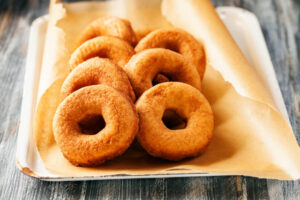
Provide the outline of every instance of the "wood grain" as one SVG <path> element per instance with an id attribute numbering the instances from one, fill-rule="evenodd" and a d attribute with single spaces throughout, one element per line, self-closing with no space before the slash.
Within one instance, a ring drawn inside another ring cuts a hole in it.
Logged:
<path id="1" fill-rule="evenodd" d="M 300 181 L 283 181 L 260 179 L 239 176 L 217 177 L 185 178 L 154 179 L 69 182 L 44 182 L 24 175 L 16 169 L 15 158 L 17 133 L 19 124 L 24 76 L 24 71 L 30 25 L 35 18 L 47 13 L 48 7 L 48 0 L 0 0 L 0 7 L 0 136 L 0 199 L 105 199 L 213 199 L 300 199 Z M 258 18 L 264 34 L 289 115 L 294 130 L 299 143 L 300 141 L 300 113 L 299 109 L 300 89 L 300 33 L 299 29 L 300 9 L 300 0 L 212 0 L 216 6 L 224 5 L 241 7 L 255 13 Z"/>

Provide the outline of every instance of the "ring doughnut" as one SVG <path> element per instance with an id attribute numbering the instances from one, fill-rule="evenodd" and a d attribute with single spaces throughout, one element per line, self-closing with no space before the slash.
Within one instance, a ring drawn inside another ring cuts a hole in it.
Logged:
<path id="1" fill-rule="evenodd" d="M 76 42 L 75 41 L 74 50 L 78 47 L 83 43 L 88 40 L 89 40 L 98 36 L 112 36 L 127 41 L 130 45 L 135 45 L 137 41 L 135 33 L 132 28 L 130 22 L 127 20 L 109 16 L 110 17 L 102 17 L 90 23 L 83 31 Z"/>
<path id="2" fill-rule="evenodd" d="M 203 47 L 193 36 L 186 32 L 180 29 L 176 28 L 163 28 L 155 30 L 148 34 L 143 38 L 142 38 L 135 48 L 136 53 L 146 49 L 153 48 L 164 48 L 172 50 L 181 54 L 187 58 L 196 66 L 202 81 L 204 75 L 206 62 L 205 53 Z"/>
<path id="3" fill-rule="evenodd" d="M 78 90 L 67 97 L 59 106 L 55 114 L 53 124 L 53 130 L 55 139 L 65 158 L 69 160 L 72 164 L 82 166 L 95 166 L 122 154 L 130 145 L 134 139 L 138 130 L 138 118 L 133 104 L 124 95 L 113 88 L 112 87 L 100 84 L 101 85 L 88 86 Z M 84 134 L 83 127 L 81 124 L 92 119 L 101 116 L 102 116 L 105 124 L 103 129 L 92 134 Z"/>
<path id="4" fill-rule="evenodd" d="M 103 59 L 96 57 L 88 60 L 78 65 L 67 77 L 62 86 L 61 92 L 63 99 L 75 91 L 81 88 L 86 86 L 100 84 L 104 84 L 112 87 L 125 94 L 130 97 L 133 102 L 135 102 L 135 95 L 127 76 L 124 70 L 120 67 L 111 62 L 107 59 Z"/>
<path id="5" fill-rule="evenodd" d="M 159 84 L 146 91 L 137 101 L 136 105 L 136 109 L 140 118 L 140 127 L 137 136 L 137 140 L 146 151 L 152 156 L 174 161 L 180 160 L 184 158 L 197 156 L 204 151 L 212 137 L 214 124 L 213 114 L 210 105 L 200 91 L 189 85 L 177 82 L 168 82 Z M 165 126 L 162 120 L 164 113 L 167 109 L 171 109 L 174 111 L 180 116 L 186 120 L 186 127 L 182 129 L 172 130 Z"/>
<path id="6" fill-rule="evenodd" d="M 162 74 L 168 78 L 168 80 L 175 81 L 183 82 L 191 85 L 200 90 L 201 88 L 201 81 L 196 69 L 194 65 L 181 55 L 175 52 L 171 51 L 167 49 L 157 48 L 145 50 L 133 56 L 130 60 L 125 67 L 126 72 L 132 85 L 137 97 L 141 95 L 145 91 L 153 86 L 152 82 L 154 78 L 158 74 Z"/>
<path id="7" fill-rule="evenodd" d="M 126 64 L 135 52 L 134 51 L 132 47 L 126 42 L 120 39 L 114 37 L 106 36 L 100 36 L 98 37 L 97 37 L 87 41 L 77 48 L 71 56 L 70 61 L 69 59 L 69 64 L 71 71 L 78 65 L 88 59 L 94 57 L 110 58 L 112 61 L 122 67 Z"/>

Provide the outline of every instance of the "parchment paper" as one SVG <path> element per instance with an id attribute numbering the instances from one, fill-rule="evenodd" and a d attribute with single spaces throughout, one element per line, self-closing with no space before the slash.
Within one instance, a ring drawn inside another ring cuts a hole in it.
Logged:
<path id="1" fill-rule="evenodd" d="M 50 8 L 50 16 L 41 76 L 39 87 L 39 103 L 37 109 L 35 121 L 35 136 L 38 150 L 47 170 L 60 176 L 68 177 L 116 175 L 121 174 L 146 174 L 199 173 L 203 172 L 225 174 L 234 174 L 281 179 L 300 179 L 300 149 L 293 134 L 292 130 L 275 105 L 270 93 L 263 84 L 259 77 L 247 61 L 219 18 L 209 0 L 165 0 L 161 1 L 157 0 L 120 0 L 105 2 L 84 2 L 68 4 L 52 1 Z M 204 77 L 202 90 L 212 106 L 215 116 L 215 129 L 213 138 L 207 150 L 199 157 L 177 162 L 170 162 L 150 157 L 135 141 L 125 154 L 96 168 L 75 167 L 64 158 L 55 142 L 52 131 L 52 119 L 56 108 L 60 101 L 58 97 L 61 84 L 68 71 L 68 62 L 75 39 L 86 24 L 102 15 L 111 15 L 129 19 L 135 29 L 165 27 L 173 25 L 184 29 L 192 34 L 204 44 L 208 59 L 207 70 Z"/>

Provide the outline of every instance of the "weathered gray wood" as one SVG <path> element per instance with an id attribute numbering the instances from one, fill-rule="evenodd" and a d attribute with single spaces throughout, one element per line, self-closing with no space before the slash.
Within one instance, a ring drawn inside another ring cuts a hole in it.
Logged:
<path id="1" fill-rule="evenodd" d="M 19 122 L 27 45 L 30 24 L 38 16 L 47 13 L 48 5 L 48 0 L 0 0 L 0 129 L 0 199 L 93 199 L 97 198 L 110 199 L 196 199 L 214 199 L 300 199 L 300 181 L 283 181 L 259 179 L 239 176 L 219 177 L 185 178 L 159 179 L 131 180 L 94 181 L 76 182 L 44 182 L 24 175 L 18 171 L 15 164 L 16 139 Z M 216 6 L 226 5 L 243 7 L 255 13 L 259 20 L 270 52 L 280 86 L 298 142 L 300 141 L 300 114 L 299 110 L 300 88 L 300 71 L 299 67 L 300 53 L 300 33 L 299 29 L 300 9 L 300 0 L 212 0 Z"/>

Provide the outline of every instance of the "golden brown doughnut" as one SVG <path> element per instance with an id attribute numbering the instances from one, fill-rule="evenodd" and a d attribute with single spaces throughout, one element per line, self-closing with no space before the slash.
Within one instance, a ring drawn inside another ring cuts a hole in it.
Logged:
<path id="1" fill-rule="evenodd" d="M 106 16 L 107 17 L 102 17 L 90 23 L 83 31 L 76 42 L 75 41 L 74 50 L 86 41 L 89 40 L 98 36 L 112 36 L 126 41 L 132 45 L 135 45 L 137 41 L 135 34 L 135 33 L 132 28 L 130 22 L 127 20 L 116 17 Z"/>
<path id="2" fill-rule="evenodd" d="M 140 29 L 135 31 L 136 37 L 138 42 L 148 34 L 156 29 L 152 28 L 147 28 L 145 29 Z"/>
<path id="3" fill-rule="evenodd" d="M 90 58 L 95 57 L 109 58 L 111 60 L 115 63 L 122 67 L 126 64 L 134 53 L 135 53 L 132 47 L 126 42 L 120 39 L 114 37 L 106 36 L 101 36 L 97 37 L 87 41 L 80 46 L 75 51 L 71 56 L 70 60 L 69 61 L 70 70 L 72 70 L 78 65 L 84 61 Z"/>
<path id="4" fill-rule="evenodd" d="M 56 141 L 65 158 L 75 165 L 86 166 L 91 166 L 98 165 L 104 162 L 122 154 L 130 145 L 134 139 L 138 130 L 138 118 L 134 106 L 129 99 L 115 89 L 106 85 L 100 84 L 98 85 L 88 86 L 76 91 L 67 97 L 59 106 L 55 114 L 53 122 L 53 130 Z M 86 122 L 94 125 L 102 116 L 104 120 L 104 127 L 102 130 L 96 129 L 96 135 L 94 131 L 92 134 L 84 134 L 85 132 L 90 133 L 89 131 L 83 131 L 88 127 L 85 127 Z"/>
<path id="5" fill-rule="evenodd" d="M 176 28 L 164 28 L 155 30 L 148 34 L 143 38 L 142 38 L 135 48 L 135 51 L 138 52 L 151 48 L 164 48 L 172 50 L 181 54 L 190 60 L 196 67 L 199 73 L 201 80 L 202 80 L 205 72 L 206 62 L 205 52 L 203 47 L 193 36 L 186 32 L 180 29 Z"/>
<path id="6" fill-rule="evenodd" d="M 75 91 L 81 88 L 86 86 L 100 84 L 104 84 L 112 87 L 130 97 L 132 101 L 135 102 L 135 95 L 131 85 L 127 76 L 124 70 L 120 67 L 113 63 L 107 59 L 104 59 L 96 57 L 88 60 L 78 65 L 67 77 L 64 82 L 62 86 L 61 92 L 63 99 Z"/>
<path id="7" fill-rule="evenodd" d="M 138 42 L 148 34 L 153 31 L 157 29 L 151 28 L 147 28 L 145 29 L 140 29 L 135 31 L 137 39 Z M 167 77 L 161 74 L 157 74 L 153 81 L 156 85 L 157 84 L 164 82 L 168 82 L 169 81 Z"/>
<path id="8" fill-rule="evenodd" d="M 137 136 L 137 140 L 148 153 L 153 156 L 169 160 L 177 161 L 187 157 L 193 157 L 198 155 L 204 151 L 212 137 L 214 125 L 213 113 L 208 102 L 200 91 L 189 85 L 177 82 L 160 83 L 144 92 L 142 96 L 138 100 L 136 104 L 136 109 L 140 118 L 140 127 Z M 186 120 L 186 127 L 182 129 L 172 130 L 165 126 L 162 119 L 164 112 L 169 109 L 175 111 L 179 116 Z"/>
<path id="9" fill-rule="evenodd" d="M 130 60 L 125 67 L 126 72 L 132 85 L 137 97 L 141 95 L 145 91 L 153 86 L 152 82 L 157 74 L 162 74 L 166 76 L 170 81 L 177 81 L 186 83 L 191 85 L 200 90 L 201 88 L 201 82 L 200 77 L 194 65 L 181 55 L 175 52 L 171 51 L 167 49 L 158 48 L 154 48 L 145 50 L 133 56 Z"/>
<path id="10" fill-rule="evenodd" d="M 154 85 L 165 82 L 169 82 L 169 79 L 165 76 L 161 74 L 157 74 L 154 78 L 152 82 L 153 82 L 153 86 Z"/>

